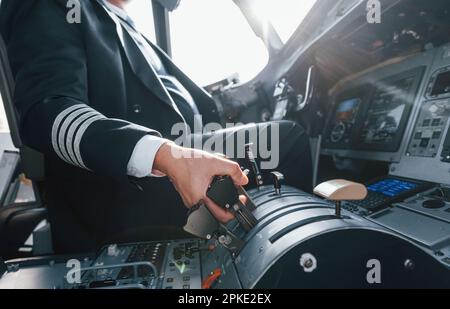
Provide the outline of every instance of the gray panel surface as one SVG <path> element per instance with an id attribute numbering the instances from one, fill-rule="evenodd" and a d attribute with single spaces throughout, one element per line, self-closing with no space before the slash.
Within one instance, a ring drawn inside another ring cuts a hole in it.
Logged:
<path id="1" fill-rule="evenodd" d="M 450 243 L 450 225 L 446 222 L 435 219 L 422 215 L 397 207 L 395 208 L 386 210 L 370 217 L 373 221 L 394 231 L 406 236 L 411 239 L 418 242 L 431 249 L 441 247 Z"/>

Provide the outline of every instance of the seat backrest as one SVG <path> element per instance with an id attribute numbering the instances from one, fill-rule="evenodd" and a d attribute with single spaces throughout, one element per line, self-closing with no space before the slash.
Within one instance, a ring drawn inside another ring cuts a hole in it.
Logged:
<path id="1" fill-rule="evenodd" d="M 0 35 L 0 90 L 3 101 L 3 103 L 7 118 L 11 136 L 14 146 L 20 150 L 22 167 L 27 178 L 38 181 L 42 181 L 45 175 L 44 168 L 44 155 L 24 145 L 20 136 L 19 127 L 18 114 L 13 101 L 14 87 L 15 89 L 14 81 L 11 70 L 6 47 L 3 39 Z"/>

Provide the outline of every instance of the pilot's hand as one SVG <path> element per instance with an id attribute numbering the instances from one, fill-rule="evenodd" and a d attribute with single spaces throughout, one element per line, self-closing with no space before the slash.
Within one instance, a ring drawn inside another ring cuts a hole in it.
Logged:
<path id="1" fill-rule="evenodd" d="M 203 151 L 199 150 L 181 147 L 170 142 L 163 145 L 159 150 L 156 155 L 153 166 L 154 169 L 168 176 L 179 193 L 185 205 L 189 208 L 203 201 L 215 217 L 220 221 L 225 223 L 233 219 L 233 215 L 229 212 L 221 208 L 206 196 L 207 190 L 214 176 L 230 176 L 236 186 L 243 186 L 248 183 L 248 179 L 237 163 Z M 240 197 L 241 201 L 245 204 L 245 197 Z"/>

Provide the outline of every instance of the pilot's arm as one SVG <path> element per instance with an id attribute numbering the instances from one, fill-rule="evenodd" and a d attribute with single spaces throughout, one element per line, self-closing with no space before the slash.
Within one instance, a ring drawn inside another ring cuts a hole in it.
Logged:
<path id="1" fill-rule="evenodd" d="M 123 181 L 130 176 L 148 176 L 156 170 L 170 177 L 187 207 L 191 206 L 204 199 L 219 219 L 226 221 L 231 216 L 208 201 L 205 195 L 208 184 L 214 175 L 231 175 L 236 183 L 242 185 L 248 181 L 236 163 L 204 153 L 200 158 L 192 154 L 198 150 L 181 148 L 161 138 L 159 133 L 154 130 L 119 119 L 112 119 L 95 109 L 96 103 L 88 100 L 88 77 L 89 64 L 86 59 L 81 27 L 66 21 L 66 1 L 55 0 L 49 1 L 35 1 L 27 0 L 27 9 L 16 13 L 14 22 L 6 39 L 12 69 L 16 84 L 14 100 L 20 115 L 21 136 L 26 144 L 56 160 L 63 160 L 69 164 Z M 105 79 L 109 78 L 105 71 Z"/>

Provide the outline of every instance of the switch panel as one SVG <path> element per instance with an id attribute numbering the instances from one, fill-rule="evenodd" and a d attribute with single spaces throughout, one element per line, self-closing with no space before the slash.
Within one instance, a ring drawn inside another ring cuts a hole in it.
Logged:
<path id="1" fill-rule="evenodd" d="M 446 136 L 441 154 L 441 161 L 444 162 L 449 162 L 450 164 L 450 129 L 449 129 Z"/>
<path id="2" fill-rule="evenodd" d="M 430 101 L 424 102 L 409 145 L 407 155 L 417 157 L 437 157 L 441 142 L 445 134 L 445 131 L 450 114 L 450 99 L 444 99 L 442 100 Z"/>

